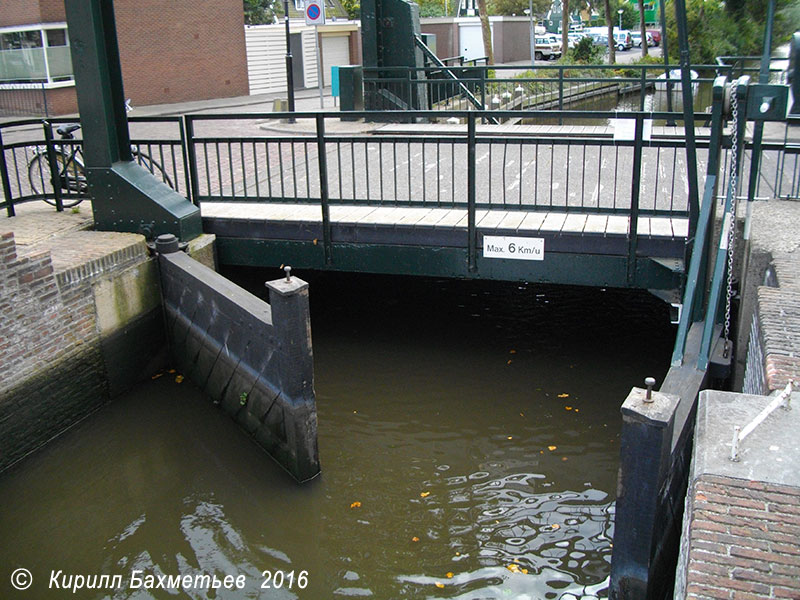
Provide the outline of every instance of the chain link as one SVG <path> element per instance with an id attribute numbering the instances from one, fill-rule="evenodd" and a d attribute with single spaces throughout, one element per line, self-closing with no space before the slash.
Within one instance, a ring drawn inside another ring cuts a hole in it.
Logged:
<path id="1" fill-rule="evenodd" d="M 729 185 L 729 191 L 732 199 L 729 213 L 724 216 L 723 223 L 727 223 L 728 228 L 727 251 L 727 264 L 726 301 L 724 321 L 724 329 L 725 349 L 727 354 L 730 341 L 731 308 L 733 292 L 732 287 L 734 252 L 736 237 L 736 220 L 738 193 L 738 171 L 739 159 L 738 136 L 739 122 L 737 88 L 739 83 L 739 79 L 732 81 L 731 104 L 732 117 L 731 126 L 731 161 Z"/>

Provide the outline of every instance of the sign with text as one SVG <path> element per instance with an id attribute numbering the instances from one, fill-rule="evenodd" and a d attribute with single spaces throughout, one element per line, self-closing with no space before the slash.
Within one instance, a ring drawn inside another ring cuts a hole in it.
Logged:
<path id="1" fill-rule="evenodd" d="M 497 236 L 484 236 L 483 241 L 483 254 L 484 258 L 501 258 L 523 260 L 544 260 L 544 238 Z"/>
<path id="2" fill-rule="evenodd" d="M 306 0 L 305 5 L 305 21 L 307 25 L 325 25 L 325 16 L 323 0 Z"/>

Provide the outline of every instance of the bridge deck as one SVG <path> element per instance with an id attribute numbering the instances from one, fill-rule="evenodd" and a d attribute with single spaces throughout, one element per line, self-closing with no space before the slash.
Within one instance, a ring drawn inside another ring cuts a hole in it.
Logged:
<path id="1" fill-rule="evenodd" d="M 349 205 L 336 205 L 329 208 L 333 242 L 399 245 L 433 245 L 447 247 L 467 247 L 467 209 Z M 625 215 L 547 211 L 541 210 L 476 210 L 476 222 L 480 247 L 483 235 L 511 235 L 544 237 L 547 251 L 621 255 L 627 254 L 630 218 Z M 203 202 L 201 206 L 205 230 L 221 237 L 266 240 L 313 241 L 322 239 L 322 213 L 320 205 L 276 203 Z M 639 255 L 653 257 L 682 258 L 688 230 L 688 218 L 640 216 L 638 220 Z"/>

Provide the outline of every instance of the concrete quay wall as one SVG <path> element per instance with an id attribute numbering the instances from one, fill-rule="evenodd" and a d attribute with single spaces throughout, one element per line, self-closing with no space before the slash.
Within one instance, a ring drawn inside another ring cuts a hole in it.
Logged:
<path id="1" fill-rule="evenodd" d="M 60 237 L 60 242 L 74 254 L 69 266 L 55 265 L 49 248 L 18 246 L 11 231 L 0 235 L 0 357 L 3 373 L 0 383 L 0 471 L 6 468 L 82 419 L 115 395 L 129 388 L 159 358 L 154 350 L 163 347 L 163 326 L 157 270 L 141 235 L 74 231 Z"/>

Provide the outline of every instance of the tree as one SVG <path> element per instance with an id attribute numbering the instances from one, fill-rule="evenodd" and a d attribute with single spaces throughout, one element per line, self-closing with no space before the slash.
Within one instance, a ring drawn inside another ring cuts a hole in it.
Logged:
<path id="1" fill-rule="evenodd" d="M 645 23 L 645 15 L 644 0 L 638 0 L 639 16 L 639 26 L 641 34 L 642 48 L 642 56 L 644 57 L 648 55 L 647 35 Z"/>
<path id="2" fill-rule="evenodd" d="M 526 14 L 529 7 L 529 0 L 489 0 L 488 8 L 491 15 L 498 15 L 511 16 L 516 15 L 520 16 Z M 533 0 L 533 10 L 534 16 L 545 15 L 551 4 L 551 0 Z"/>
<path id="3" fill-rule="evenodd" d="M 613 33 L 613 19 L 610 18 L 611 12 L 611 5 L 610 0 L 604 0 L 604 9 L 607 28 L 607 34 L 609 58 L 609 64 L 615 64 L 615 49 Z"/>
<path id="4" fill-rule="evenodd" d="M 487 64 L 490 65 L 494 64 L 491 29 L 489 21 L 486 0 L 478 0 L 478 7 L 483 39 L 485 54 L 487 58 Z"/>
<path id="5" fill-rule="evenodd" d="M 270 24 L 274 22 L 277 12 L 275 7 L 274 0 L 243 0 L 244 16 L 244 21 L 246 25 Z"/>
<path id="6" fill-rule="evenodd" d="M 562 25 L 561 23 L 562 31 L 562 56 L 566 56 L 568 52 L 568 38 L 570 18 L 569 13 L 569 0 L 562 0 Z"/>
<path id="7" fill-rule="evenodd" d="M 342 6 L 348 14 L 348 18 L 352 20 L 356 20 L 360 19 L 360 0 L 342 0 L 341 2 Z"/>

